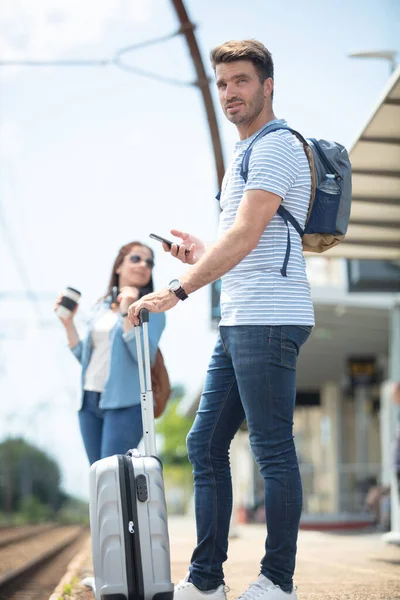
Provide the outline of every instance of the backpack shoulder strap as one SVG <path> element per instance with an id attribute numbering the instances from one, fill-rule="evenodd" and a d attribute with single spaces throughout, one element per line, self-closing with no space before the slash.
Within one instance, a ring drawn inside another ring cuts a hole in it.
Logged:
<path id="1" fill-rule="evenodd" d="M 290 129 L 291 133 L 296 136 L 303 145 L 304 151 L 306 155 L 307 159 L 309 163 L 311 178 L 311 187 L 309 208 L 307 216 L 306 221 L 308 221 L 315 197 L 317 184 L 316 181 L 316 176 L 314 156 L 312 148 L 308 141 L 298 132 L 296 130 Z M 311 142 L 314 142 L 313 138 L 311 138 Z"/>
<path id="2" fill-rule="evenodd" d="M 310 198 L 309 213 L 307 216 L 307 221 L 314 201 L 316 189 L 316 180 L 314 159 L 314 155 L 311 147 L 307 140 L 297 131 L 289 127 L 276 124 L 276 125 L 267 126 L 263 129 L 259 133 L 246 150 L 243 157 L 241 167 L 241 175 L 245 182 L 247 182 L 248 172 L 250 157 L 253 146 L 261 137 L 278 130 L 287 130 L 297 137 L 302 144 L 309 163 L 311 176 L 311 191 Z"/>
<path id="3" fill-rule="evenodd" d="M 253 146 L 261 137 L 278 130 L 287 130 L 297 137 L 302 144 L 310 167 L 311 177 L 311 195 L 307 220 L 308 220 L 315 195 L 316 185 L 313 151 L 310 145 L 304 137 L 298 132 L 286 126 L 281 126 L 277 124 L 269 127 L 267 126 L 257 135 L 246 150 L 243 157 L 241 167 L 241 175 L 245 182 L 247 182 L 250 157 Z M 305 233 L 298 222 L 288 210 L 284 208 L 281 204 L 276 212 L 283 220 L 287 228 L 287 244 L 285 256 L 281 271 L 282 276 L 287 277 L 287 266 L 289 261 L 291 248 L 290 233 L 288 223 L 292 225 L 302 238 Z"/>
<path id="4" fill-rule="evenodd" d="M 260 139 L 266 135 L 273 132 L 280 130 L 286 130 L 293 131 L 288 127 L 283 125 L 275 124 L 276 125 L 265 126 L 254 139 L 250 144 L 246 150 L 243 157 L 241 165 L 241 175 L 245 182 L 247 182 L 248 173 L 250 157 L 252 149 L 255 143 Z"/>
<path id="5" fill-rule="evenodd" d="M 291 223 L 291 224 L 296 230 L 300 236 L 301 238 L 304 234 L 304 230 L 303 230 L 298 222 L 288 210 L 284 208 L 281 203 L 277 210 L 277 214 L 279 214 L 284 220 L 286 223 L 286 220 Z"/>

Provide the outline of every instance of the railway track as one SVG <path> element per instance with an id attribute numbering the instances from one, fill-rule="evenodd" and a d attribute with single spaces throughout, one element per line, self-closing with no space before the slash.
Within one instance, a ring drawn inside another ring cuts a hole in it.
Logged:
<path id="1" fill-rule="evenodd" d="M 0 548 L 14 544 L 12 543 L 17 543 L 23 539 L 26 540 L 39 534 L 45 531 L 47 531 L 56 527 L 56 524 L 49 523 L 51 524 L 38 525 L 34 525 L 17 527 L 9 527 L 0 529 Z"/>
<path id="2" fill-rule="evenodd" d="M 81 547 L 83 542 L 89 534 L 87 530 L 79 526 L 59 527 L 54 526 L 45 528 L 34 533 L 25 531 L 17 541 L 13 535 L 9 544 L 0 545 L 0 600 L 47 600 L 64 573 L 67 565 Z"/>

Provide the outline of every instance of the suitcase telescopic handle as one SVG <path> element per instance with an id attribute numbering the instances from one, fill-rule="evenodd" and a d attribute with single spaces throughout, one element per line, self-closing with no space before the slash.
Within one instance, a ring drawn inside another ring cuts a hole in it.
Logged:
<path id="1" fill-rule="evenodd" d="M 139 312 L 139 318 L 140 324 L 147 323 L 149 322 L 149 310 L 146 308 L 142 308 Z"/>
<path id="2" fill-rule="evenodd" d="M 143 434 L 146 456 L 156 456 L 155 430 L 154 415 L 154 407 L 151 377 L 151 366 L 148 329 L 149 313 L 148 309 L 143 308 L 139 313 L 139 325 L 135 327 L 135 332 L 137 353 L 139 376 L 141 396 L 141 405 L 143 429 Z M 142 341 L 141 337 L 143 337 L 143 353 L 142 349 Z M 139 333 L 142 329 L 143 336 Z"/>

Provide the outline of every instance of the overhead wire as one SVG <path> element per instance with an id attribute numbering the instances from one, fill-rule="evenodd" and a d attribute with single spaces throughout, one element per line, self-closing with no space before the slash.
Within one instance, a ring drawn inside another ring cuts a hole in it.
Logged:
<path id="1" fill-rule="evenodd" d="M 49 67 L 53 66 L 64 67 L 105 67 L 114 65 L 125 71 L 173 85 L 188 86 L 196 85 L 195 83 L 181 81 L 141 69 L 127 64 L 122 61 L 123 56 L 133 51 L 156 44 L 165 42 L 183 33 L 182 27 L 178 30 L 166 35 L 122 48 L 116 51 L 111 59 L 91 59 L 41 60 L 0 60 L 0 67 L 14 67 L 18 66 L 39 67 Z M 43 316 L 40 307 L 40 303 L 38 298 L 32 287 L 28 273 L 13 237 L 10 233 L 10 229 L 5 217 L 2 205 L 0 200 L 0 222 L 15 265 L 19 276 L 24 286 L 27 298 L 31 303 L 39 319 Z"/>
<path id="2" fill-rule="evenodd" d="M 53 66 L 64 67 L 101 67 L 116 66 L 124 71 L 165 83 L 178 86 L 191 87 L 199 86 L 197 81 L 186 81 L 162 75 L 127 64 L 122 61 L 123 56 L 131 52 L 147 47 L 169 41 L 175 37 L 183 34 L 189 29 L 194 29 L 194 24 L 188 23 L 172 33 L 156 38 L 135 44 L 116 50 L 114 54 L 111 58 L 101 59 L 88 59 L 32 60 L 28 59 L 10 60 L 0 60 L 0 67 L 14 67 L 18 66 L 41 67 L 49 67 Z"/>
<path id="3" fill-rule="evenodd" d="M 55 60 L 0 60 L 0 67 L 13 67 L 18 66 L 41 67 L 61 66 L 62 67 L 106 67 L 114 65 L 125 71 L 168 84 L 183 87 L 201 87 L 205 82 L 195 81 L 185 81 L 162 75 L 127 64 L 122 60 L 125 55 L 129 53 L 149 46 L 166 42 L 182 34 L 187 34 L 195 29 L 195 25 L 187 19 L 186 22 L 182 23 L 180 28 L 169 34 L 122 48 L 116 51 L 112 57 L 107 59 L 77 59 Z M 31 302 L 37 315 L 42 317 L 38 298 L 32 288 L 31 283 L 24 264 L 12 237 L 8 233 L 8 228 L 4 214 L 0 202 L 0 219 L 7 238 L 7 242 L 11 250 L 16 267 L 20 277 L 25 287 L 26 293 L 28 298 Z"/>
<path id="4" fill-rule="evenodd" d="M 40 320 L 43 316 L 40 306 L 40 302 L 38 297 L 32 287 L 30 279 L 27 270 L 13 238 L 9 231 L 11 231 L 6 219 L 3 208 L 2 203 L 0 198 L 0 225 L 3 231 L 3 235 L 11 252 L 11 255 L 19 276 L 24 287 L 28 299 L 31 303 L 36 314 Z"/>

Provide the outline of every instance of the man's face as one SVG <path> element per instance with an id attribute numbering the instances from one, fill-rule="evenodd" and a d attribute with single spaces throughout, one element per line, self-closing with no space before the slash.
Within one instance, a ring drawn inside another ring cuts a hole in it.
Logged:
<path id="1" fill-rule="evenodd" d="M 227 118 L 236 125 L 241 125 L 253 121 L 260 113 L 265 106 L 272 90 L 272 79 L 268 79 L 261 85 L 259 76 L 252 62 L 245 60 L 239 60 L 228 63 L 221 63 L 216 66 L 216 81 L 218 89 L 221 106 Z"/>

